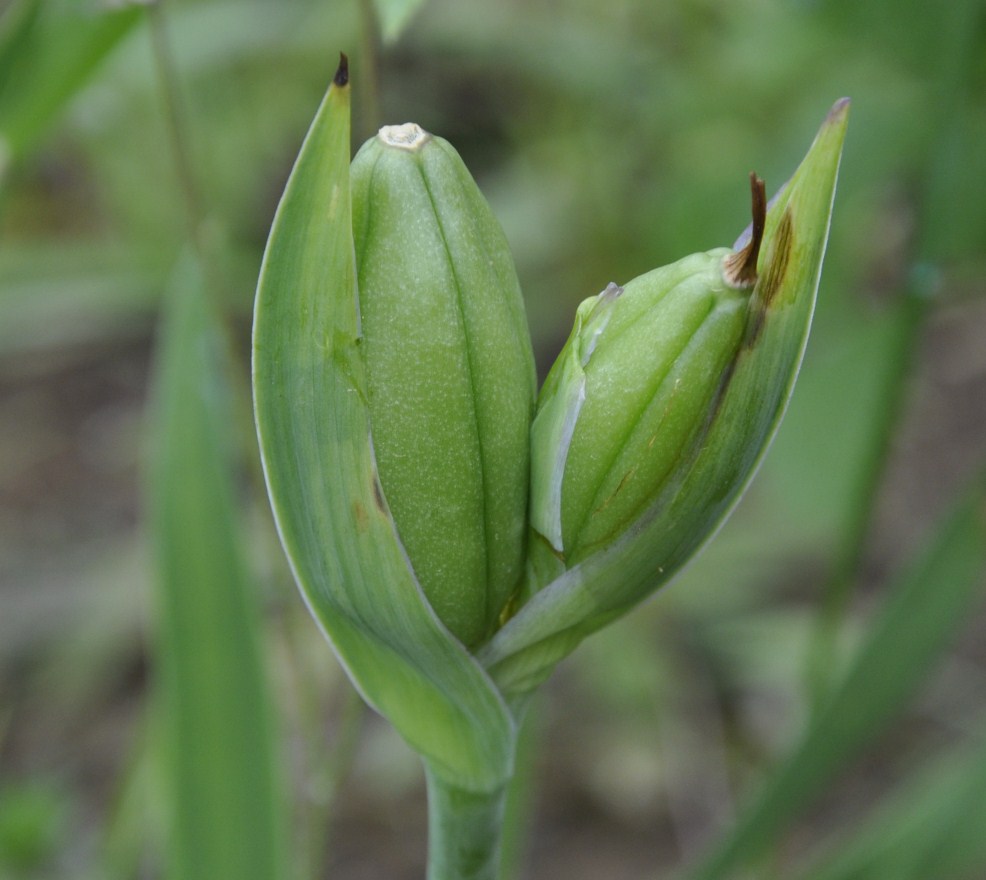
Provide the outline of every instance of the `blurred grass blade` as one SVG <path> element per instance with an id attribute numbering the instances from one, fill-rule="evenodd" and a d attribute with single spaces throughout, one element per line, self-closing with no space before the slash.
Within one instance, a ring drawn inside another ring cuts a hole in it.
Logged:
<path id="1" fill-rule="evenodd" d="M 0 20 L 0 181 L 6 168 L 29 151 L 72 97 L 82 89 L 97 66 L 140 19 L 143 13 L 138 3 L 114 9 L 101 8 L 94 4 L 43 3 L 39 0 L 15 0 Z"/>
<path id="2" fill-rule="evenodd" d="M 974 602 L 980 598 L 986 560 L 986 473 L 952 514 L 920 562 L 899 582 L 842 682 L 814 720 L 788 759 L 769 777 L 760 793 L 734 829 L 689 876 L 695 880 L 720 880 L 767 850 L 794 817 L 819 793 L 841 767 L 857 755 L 905 705 L 966 618 Z"/>
<path id="3" fill-rule="evenodd" d="M 385 716 L 442 777 L 461 788 L 486 791 L 499 788 L 508 777 L 515 733 L 512 718 L 484 671 L 441 624 L 426 601 L 405 557 L 380 488 L 370 438 L 364 367 L 360 352 L 349 178 L 350 130 L 348 79 L 340 68 L 305 140 L 278 209 L 267 246 L 257 296 L 254 330 L 254 394 L 257 423 L 268 488 L 283 544 L 304 597 L 366 700 Z"/>
<path id="4" fill-rule="evenodd" d="M 857 831 L 834 840 L 814 866 L 798 875 L 801 880 L 913 880 L 962 878 L 986 875 L 986 837 L 983 833 L 983 818 L 986 813 L 986 725 L 977 730 L 977 745 L 955 753 L 950 752 L 908 777 Z"/>
<path id="5" fill-rule="evenodd" d="M 158 577 L 158 641 L 156 646 L 164 758 L 169 794 L 168 876 L 180 880 L 235 878 L 242 880 L 280 880 L 286 876 L 282 793 L 277 778 L 270 698 L 263 665 L 259 614 L 238 528 L 232 476 L 229 402 L 219 362 L 219 334 L 205 303 L 201 269 L 189 258 L 179 266 L 166 310 L 158 354 L 152 427 L 151 508 Z"/>
<path id="6" fill-rule="evenodd" d="M 41 0 L 13 0 L 0 15 L 0 92 L 1 94 L 29 40 L 41 9 Z"/>
<path id="7" fill-rule="evenodd" d="M 373 0 L 380 22 L 383 39 L 388 43 L 397 40 L 410 21 L 414 14 L 423 4 L 425 0 Z"/>

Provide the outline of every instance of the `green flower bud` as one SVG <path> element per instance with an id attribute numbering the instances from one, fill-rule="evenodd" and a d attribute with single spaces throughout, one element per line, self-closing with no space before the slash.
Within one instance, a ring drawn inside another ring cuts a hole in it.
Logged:
<path id="1" fill-rule="evenodd" d="M 362 147 L 351 166 L 353 221 L 363 353 L 367 376 L 371 431 L 382 489 L 413 570 L 430 604 L 447 627 L 467 646 L 489 635 L 520 581 L 524 566 L 529 460 L 529 431 L 536 390 L 534 364 L 518 280 L 504 234 L 456 151 L 446 142 L 412 124 L 385 127 Z"/>
<path id="2" fill-rule="evenodd" d="M 532 433 L 532 526 L 550 545 L 553 552 L 568 568 L 611 543 L 631 526 L 692 461 L 692 450 L 700 440 L 744 338 L 766 211 L 762 181 L 753 178 L 755 231 L 746 248 L 738 253 L 722 248 L 693 255 L 648 273 L 621 287 L 614 284 L 580 305 L 571 337 L 551 370 L 541 394 Z"/>
<path id="3" fill-rule="evenodd" d="M 665 582 L 701 548 L 729 512 L 756 470 L 790 397 L 808 335 L 826 241 L 848 112 L 848 100 L 835 103 L 801 166 L 767 207 L 760 182 L 754 176 L 754 222 L 732 251 L 720 249 L 694 255 L 594 297 L 581 305 L 573 333 L 542 389 L 532 433 L 532 539 L 524 601 L 479 655 L 501 688 L 514 693 L 530 690 L 584 637 L 619 616 Z"/>

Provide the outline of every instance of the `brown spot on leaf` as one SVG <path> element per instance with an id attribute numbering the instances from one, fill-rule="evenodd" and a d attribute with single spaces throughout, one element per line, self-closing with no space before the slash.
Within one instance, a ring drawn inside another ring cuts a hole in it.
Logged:
<path id="1" fill-rule="evenodd" d="M 358 499 L 353 501 L 353 515 L 357 530 L 364 533 L 369 527 L 369 519 L 367 511 L 363 504 Z"/>

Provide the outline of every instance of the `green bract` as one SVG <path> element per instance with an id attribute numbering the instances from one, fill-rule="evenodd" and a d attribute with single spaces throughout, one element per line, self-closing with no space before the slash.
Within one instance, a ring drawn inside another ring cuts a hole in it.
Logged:
<path id="1" fill-rule="evenodd" d="M 361 148 L 351 167 L 353 222 L 364 357 L 367 368 L 371 432 L 383 491 L 416 576 L 437 615 L 464 644 L 473 645 L 489 634 L 521 579 L 524 567 L 530 426 L 536 389 L 534 363 L 519 284 L 504 234 L 454 148 L 411 124 L 384 128 Z"/>

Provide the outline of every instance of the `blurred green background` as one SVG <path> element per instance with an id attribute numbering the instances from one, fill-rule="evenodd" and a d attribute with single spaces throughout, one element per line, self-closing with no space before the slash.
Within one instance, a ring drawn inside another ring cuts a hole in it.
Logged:
<path id="1" fill-rule="evenodd" d="M 231 736 L 221 722 L 268 731 L 250 745 L 271 767 L 223 804 L 261 797 L 278 867 L 256 867 L 256 877 L 420 878 L 426 837 L 423 786 L 417 760 L 383 722 L 364 711 L 304 608 L 276 544 L 246 416 L 250 312 L 263 247 L 282 186 L 342 49 L 350 55 L 358 144 L 380 124 L 414 121 L 454 143 L 489 199 L 514 249 L 542 376 L 564 341 L 580 299 L 686 254 L 732 243 L 749 220 L 747 172 L 756 170 L 774 191 L 794 169 L 832 102 L 846 94 L 854 101 L 815 326 L 790 412 L 753 487 L 711 546 L 660 597 L 589 641 L 559 669 L 532 710 L 506 874 L 550 878 L 651 878 L 710 865 L 708 877 L 974 878 L 986 876 L 986 834 L 968 818 L 986 815 L 986 617 L 982 609 L 986 358 L 986 4 L 873 0 L 606 0 L 165 0 L 156 7 L 63 0 L 0 0 L 0 878 L 159 878 L 174 861 L 175 773 L 175 736 L 202 745 L 211 768 Z M 162 454 L 193 420 L 213 416 L 181 407 L 179 366 L 199 355 L 181 343 L 182 319 L 158 320 L 177 290 L 207 288 L 231 368 L 217 397 L 230 412 L 202 436 L 230 435 L 201 459 L 202 474 L 236 473 L 227 504 L 213 515 L 201 507 L 223 493 Z M 753 820 L 740 873 L 701 854 L 721 852 L 811 730 L 835 757 L 797 765 L 781 817 Z M 181 732 L 182 656 L 197 650 L 219 669 L 223 645 L 238 678 L 200 680 L 202 705 L 219 707 L 216 730 Z M 186 535 L 236 555 L 226 604 L 198 605 L 213 581 L 184 569 Z M 820 720 L 846 669 L 856 684 L 844 726 Z M 198 627 L 193 634 L 169 610 L 181 580 Z M 174 485 L 201 488 L 173 504 Z"/>

